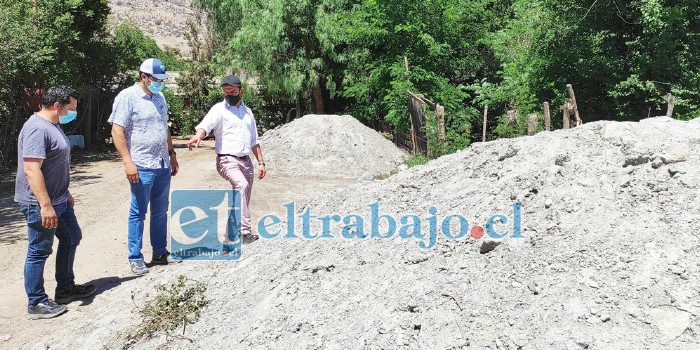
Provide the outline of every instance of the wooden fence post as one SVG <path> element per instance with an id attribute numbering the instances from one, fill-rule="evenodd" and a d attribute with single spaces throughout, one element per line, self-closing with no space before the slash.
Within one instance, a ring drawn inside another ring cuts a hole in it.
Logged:
<path id="1" fill-rule="evenodd" d="M 485 142 L 486 140 L 487 123 L 488 105 L 485 105 L 484 109 L 483 120 L 483 127 L 482 138 L 482 142 Z"/>
<path id="2" fill-rule="evenodd" d="M 547 131 L 551 131 L 551 124 L 550 109 L 549 104 L 548 102 L 544 102 L 544 115 L 545 121 L 544 119 L 545 126 L 545 130 Z"/>
<path id="3" fill-rule="evenodd" d="M 422 137 L 423 127 L 425 121 L 423 113 L 423 96 L 419 94 L 418 95 L 414 94 L 410 91 L 407 91 L 409 98 L 409 110 L 410 114 L 413 146 L 413 155 L 422 154 L 426 154 L 427 148 L 427 141 Z"/>
<path id="4" fill-rule="evenodd" d="M 562 109 L 563 109 L 563 129 L 569 129 L 570 127 L 570 117 L 569 102 L 565 103 Z"/>
<path id="5" fill-rule="evenodd" d="M 519 118 L 519 114 L 518 110 L 514 110 L 508 110 L 507 113 L 507 120 L 509 124 L 517 124 L 519 123 L 518 118 Z"/>
<path id="6" fill-rule="evenodd" d="M 416 154 L 416 147 L 417 149 L 416 142 L 414 128 L 413 124 L 412 126 L 411 124 L 411 144 L 412 146 L 411 153 L 414 157 Z"/>
<path id="7" fill-rule="evenodd" d="M 566 87 L 569 98 L 571 101 L 572 105 L 572 109 L 574 113 L 576 120 L 576 125 L 574 126 L 578 126 L 582 124 L 580 117 L 574 92 L 571 84 L 567 84 Z"/>
<path id="8" fill-rule="evenodd" d="M 668 107 L 666 115 L 667 117 L 672 118 L 675 104 L 675 96 L 674 96 L 670 93 L 668 93 L 667 97 Z"/>
<path id="9" fill-rule="evenodd" d="M 436 104 L 436 118 L 438 123 L 439 129 L 439 134 L 440 142 L 444 148 L 446 145 L 446 141 L 445 118 L 445 111 L 444 107 L 438 104 Z"/>
<path id="10" fill-rule="evenodd" d="M 536 132 L 538 120 L 537 122 L 537 116 L 534 114 L 530 114 L 529 116 L 528 114 L 527 128 L 527 132 L 528 136 L 533 136 Z"/>

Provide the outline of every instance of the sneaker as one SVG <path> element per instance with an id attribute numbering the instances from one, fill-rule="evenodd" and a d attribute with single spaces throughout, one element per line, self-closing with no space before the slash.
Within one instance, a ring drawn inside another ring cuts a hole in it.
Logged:
<path id="1" fill-rule="evenodd" d="M 138 275 L 142 275 L 148 272 L 149 270 L 145 264 L 142 260 L 140 261 L 131 261 L 130 264 L 131 269 L 134 274 Z"/>
<path id="2" fill-rule="evenodd" d="M 166 252 L 165 254 L 157 256 L 158 255 L 153 255 L 152 257 L 151 264 L 156 265 L 166 265 L 174 263 L 180 263 L 181 261 L 182 260 L 177 260 L 173 258 L 169 252 Z"/>
<path id="3" fill-rule="evenodd" d="M 39 303 L 35 306 L 28 306 L 28 317 L 30 320 L 41 319 L 45 319 L 52 318 L 58 316 L 67 311 L 67 307 L 64 305 L 60 305 L 49 299 L 44 302 Z"/>
<path id="4" fill-rule="evenodd" d="M 76 300 L 83 299 L 92 296 L 96 290 L 96 286 L 92 284 L 81 285 L 75 284 L 72 289 L 66 291 L 60 292 L 56 291 L 55 298 L 55 302 L 59 304 L 66 304 Z"/>
<path id="5" fill-rule="evenodd" d="M 255 234 L 243 234 L 241 239 L 241 243 L 244 244 L 249 244 L 254 242 L 259 239 L 259 235 Z"/>

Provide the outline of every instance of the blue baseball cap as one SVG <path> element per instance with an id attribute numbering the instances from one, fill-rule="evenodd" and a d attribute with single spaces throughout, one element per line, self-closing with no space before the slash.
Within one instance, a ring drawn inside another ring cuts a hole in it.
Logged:
<path id="1" fill-rule="evenodd" d="M 151 75 L 157 79 L 163 80 L 171 77 L 166 73 L 166 68 L 164 64 L 160 60 L 153 58 L 146 59 L 141 65 L 139 70 L 142 72 Z"/>

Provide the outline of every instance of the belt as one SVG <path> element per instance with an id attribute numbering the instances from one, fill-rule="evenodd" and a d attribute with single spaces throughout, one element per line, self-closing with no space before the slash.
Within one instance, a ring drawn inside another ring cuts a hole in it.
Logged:
<path id="1" fill-rule="evenodd" d="M 222 157 L 232 157 L 242 160 L 250 159 L 248 155 L 242 156 L 238 156 L 230 154 L 217 154 L 217 156 Z"/>

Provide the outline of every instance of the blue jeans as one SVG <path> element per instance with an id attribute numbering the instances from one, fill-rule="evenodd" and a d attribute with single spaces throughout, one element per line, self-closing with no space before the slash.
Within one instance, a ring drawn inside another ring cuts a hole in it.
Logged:
<path id="1" fill-rule="evenodd" d="M 70 290 L 74 285 L 74 277 L 73 268 L 76 249 L 82 237 L 82 233 L 73 210 L 68 201 L 53 206 L 58 219 L 58 228 L 50 229 L 43 227 L 40 209 L 39 205 L 20 205 L 20 211 L 25 215 L 28 229 L 28 249 L 24 271 L 25 290 L 29 300 L 29 306 L 33 306 L 46 301 L 48 297 L 44 289 L 44 282 L 43 275 L 45 263 L 52 250 L 54 235 L 59 240 L 56 258 L 56 269 L 55 276 L 57 283 L 57 290 Z"/>
<path id="2" fill-rule="evenodd" d="M 157 169 L 138 168 L 139 178 L 139 183 L 131 183 L 131 204 L 128 222 L 128 237 L 129 261 L 143 261 L 144 257 L 141 253 L 145 218 L 148 211 L 149 201 L 151 210 L 150 221 L 150 241 L 155 255 L 162 255 L 167 253 L 167 212 L 169 204 L 169 193 L 171 178 L 171 171 L 168 167 Z"/>

